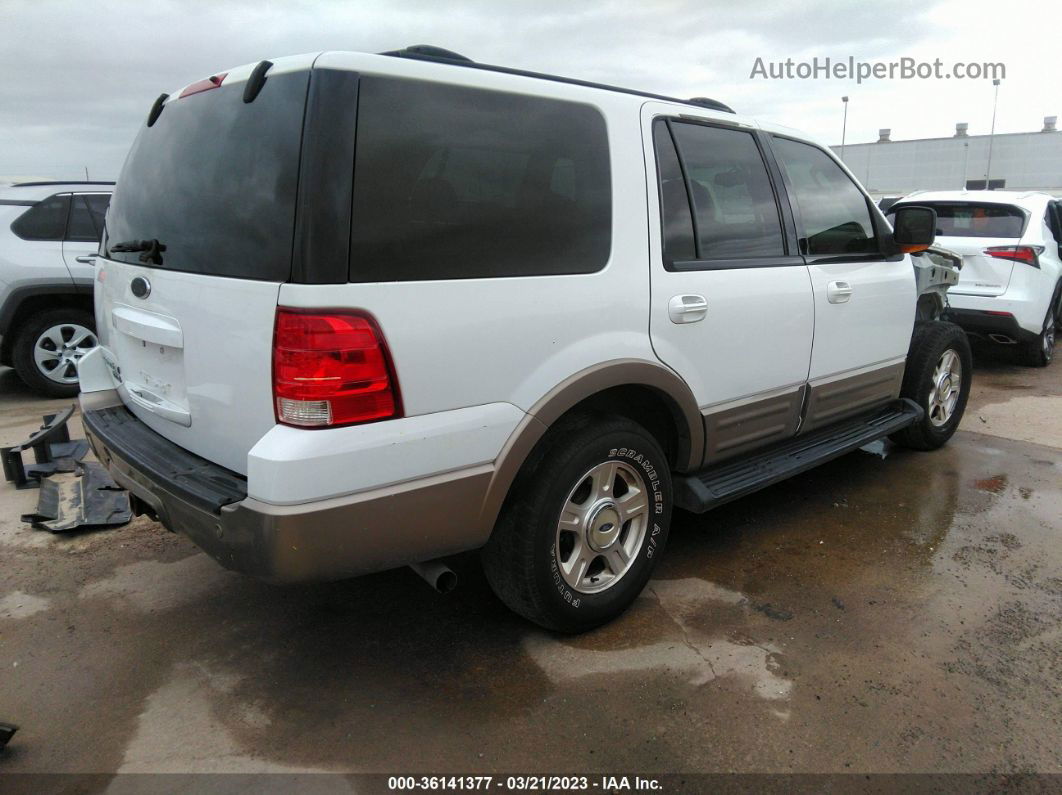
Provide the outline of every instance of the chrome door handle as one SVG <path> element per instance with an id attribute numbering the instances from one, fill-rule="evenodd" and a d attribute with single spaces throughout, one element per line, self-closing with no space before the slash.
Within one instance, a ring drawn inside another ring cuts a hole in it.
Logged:
<path id="1" fill-rule="evenodd" d="M 702 295 L 688 294 L 671 297 L 668 306 L 668 314 L 671 321 L 677 324 L 686 324 L 700 321 L 706 316 L 708 306 L 707 301 Z"/>
<path id="2" fill-rule="evenodd" d="M 98 255 L 83 255 L 75 257 L 76 262 L 86 264 L 94 265 Z"/>
<path id="3" fill-rule="evenodd" d="M 829 303 L 836 304 L 848 302 L 853 292 L 853 290 L 849 283 L 842 281 L 834 281 L 827 284 L 827 298 Z"/>

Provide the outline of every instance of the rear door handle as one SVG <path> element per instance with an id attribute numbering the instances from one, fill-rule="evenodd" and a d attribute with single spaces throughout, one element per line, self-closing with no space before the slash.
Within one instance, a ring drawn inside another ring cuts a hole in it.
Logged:
<path id="1" fill-rule="evenodd" d="M 97 257 L 97 255 L 83 255 L 75 257 L 76 262 L 86 264 L 94 265 Z"/>
<path id="2" fill-rule="evenodd" d="M 673 296 L 668 303 L 668 312 L 670 320 L 677 324 L 686 324 L 700 321 L 706 316 L 708 307 L 706 299 L 702 295 L 690 294 Z"/>
<path id="3" fill-rule="evenodd" d="M 836 304 L 848 302 L 853 292 L 853 290 L 849 283 L 844 281 L 834 281 L 827 284 L 827 298 L 829 303 Z"/>

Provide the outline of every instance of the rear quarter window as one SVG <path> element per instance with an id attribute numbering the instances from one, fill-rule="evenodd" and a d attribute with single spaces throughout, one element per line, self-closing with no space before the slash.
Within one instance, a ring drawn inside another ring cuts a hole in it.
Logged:
<path id="1" fill-rule="evenodd" d="M 359 100 L 352 214 L 350 279 L 356 282 L 423 280 L 589 273 L 603 268 L 609 258 L 611 241 L 611 190 L 608 142 L 604 118 L 595 107 L 578 103 L 428 82 L 370 76 L 362 78 Z"/>
<path id="2" fill-rule="evenodd" d="M 42 200 L 27 210 L 12 223 L 11 228 L 16 235 L 24 240 L 43 241 L 60 241 L 64 238 L 69 210 L 70 195 L 55 195 Z"/>

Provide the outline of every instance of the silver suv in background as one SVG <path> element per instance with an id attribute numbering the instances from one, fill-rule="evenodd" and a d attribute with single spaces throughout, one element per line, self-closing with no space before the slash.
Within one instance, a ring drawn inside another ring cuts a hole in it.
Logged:
<path id="1" fill-rule="evenodd" d="M 78 394 L 76 364 L 83 354 L 97 345 L 92 308 L 94 263 L 112 190 L 113 182 L 29 182 L 0 188 L 0 364 L 14 367 L 23 381 L 34 390 L 50 397 L 66 397 Z"/>

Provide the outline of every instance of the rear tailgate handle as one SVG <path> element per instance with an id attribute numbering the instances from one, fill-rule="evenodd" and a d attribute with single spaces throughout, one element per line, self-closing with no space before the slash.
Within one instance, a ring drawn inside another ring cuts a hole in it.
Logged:
<path id="1" fill-rule="evenodd" d="M 700 321 L 706 316 L 708 305 L 704 296 L 693 294 L 673 296 L 668 303 L 668 314 L 671 321 L 677 324 L 686 324 Z"/>
<path id="2" fill-rule="evenodd" d="M 844 281 L 834 281 L 827 284 L 827 298 L 829 303 L 836 304 L 848 302 L 853 292 L 853 290 L 849 283 Z"/>

